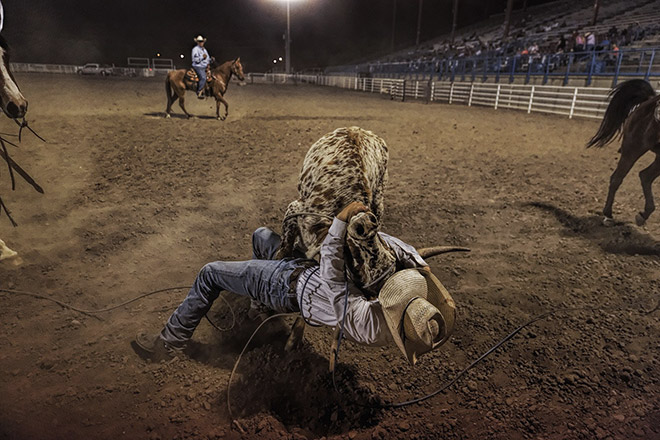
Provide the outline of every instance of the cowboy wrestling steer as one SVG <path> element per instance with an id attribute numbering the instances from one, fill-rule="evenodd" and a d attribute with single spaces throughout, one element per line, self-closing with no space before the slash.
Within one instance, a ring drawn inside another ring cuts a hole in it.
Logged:
<path id="1" fill-rule="evenodd" d="M 310 259 L 317 255 L 334 217 L 353 200 L 365 205 L 371 211 L 356 214 L 348 224 L 346 238 L 346 263 L 349 269 L 348 276 L 367 293 L 377 296 L 377 287 L 386 277 L 395 271 L 396 256 L 378 232 L 384 209 L 384 189 L 387 179 L 388 148 L 384 140 L 370 131 L 355 127 L 339 128 L 324 136 L 311 146 L 304 159 L 298 186 L 299 198 L 289 204 L 284 218 L 282 243 L 276 258 L 281 258 L 303 253 Z M 420 255 L 425 258 L 447 252 L 466 250 L 462 248 L 440 246 L 418 250 Z"/>
<path id="2" fill-rule="evenodd" d="M 378 228 L 383 211 L 383 192 L 387 177 L 388 150 L 384 140 L 370 131 L 356 127 L 339 128 L 324 136 L 311 146 L 304 160 L 298 185 L 299 198 L 289 204 L 283 224 L 283 238 L 278 257 L 292 256 L 296 253 L 304 253 L 310 259 L 317 255 L 334 217 L 344 206 L 353 201 L 359 201 L 370 209 L 371 213 L 361 213 L 352 220 L 347 231 L 347 244 L 350 250 L 349 264 L 358 282 L 363 285 L 367 284 L 385 269 L 391 267 L 395 260 L 393 253 L 380 241 L 375 233 Z"/>

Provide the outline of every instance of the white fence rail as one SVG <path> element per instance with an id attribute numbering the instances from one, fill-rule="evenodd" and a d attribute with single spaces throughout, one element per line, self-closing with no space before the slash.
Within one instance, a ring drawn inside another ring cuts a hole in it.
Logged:
<path id="1" fill-rule="evenodd" d="M 82 66 L 74 65 L 45 64 L 35 63 L 10 63 L 11 71 L 17 73 L 44 73 L 67 74 L 76 74 Z M 155 73 L 167 73 L 168 69 L 132 68 L 134 67 L 112 67 L 112 75 L 137 77 L 135 76 L 148 77 L 154 76 Z"/>
<path id="2" fill-rule="evenodd" d="M 10 63 L 10 67 L 13 72 L 28 73 L 56 73 L 75 74 L 81 66 L 75 65 L 42 64 L 30 63 Z"/>
<path id="3" fill-rule="evenodd" d="M 351 76 L 297 75 L 275 74 L 249 74 L 251 82 L 284 84 L 307 83 L 388 95 L 392 99 L 402 100 L 409 99 L 422 99 L 426 101 L 473 106 L 485 106 L 497 109 L 501 108 L 561 115 L 569 117 L 602 118 L 608 103 L 609 88 L 587 87 L 576 87 L 465 82 L 454 82 L 373 78 L 362 78 Z"/>

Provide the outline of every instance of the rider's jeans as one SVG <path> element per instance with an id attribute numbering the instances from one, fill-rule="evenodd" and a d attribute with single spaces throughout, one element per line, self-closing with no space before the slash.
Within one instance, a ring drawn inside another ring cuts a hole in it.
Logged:
<path id="1" fill-rule="evenodd" d="M 279 246 L 280 236 L 267 228 L 262 227 L 253 232 L 253 259 L 246 261 L 232 262 L 218 261 L 207 264 L 200 271 L 187 297 L 171 316 L 161 333 L 163 340 L 173 348 L 181 348 L 191 337 L 196 327 L 218 297 L 221 291 L 225 290 L 250 297 L 277 312 L 283 313 L 300 311 L 295 292 L 290 292 L 290 280 L 292 272 L 299 266 L 300 259 L 287 258 L 280 260 L 272 260 Z"/>
<path id="2" fill-rule="evenodd" d="M 193 66 L 193 68 L 197 74 L 199 79 L 198 88 L 197 93 L 198 93 L 203 90 L 204 87 L 206 83 L 206 67 L 199 67 Z"/>

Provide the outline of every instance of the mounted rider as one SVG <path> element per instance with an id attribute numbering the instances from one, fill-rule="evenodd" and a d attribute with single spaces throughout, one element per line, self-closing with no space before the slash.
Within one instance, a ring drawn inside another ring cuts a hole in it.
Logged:
<path id="1" fill-rule="evenodd" d="M 200 35 L 198 35 L 194 40 L 197 44 L 192 50 L 192 67 L 195 71 L 199 80 L 197 88 L 197 95 L 199 99 L 204 99 L 204 90 L 207 79 L 207 69 L 211 61 L 211 59 L 204 45 L 207 39 Z"/>

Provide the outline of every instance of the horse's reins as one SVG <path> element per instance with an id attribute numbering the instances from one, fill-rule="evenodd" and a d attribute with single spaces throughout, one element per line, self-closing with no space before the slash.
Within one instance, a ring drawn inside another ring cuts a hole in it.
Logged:
<path id="1" fill-rule="evenodd" d="M 19 146 L 5 138 L 1 135 L 8 135 L 3 132 L 0 136 L 0 158 L 4 159 L 7 164 L 11 182 L 11 189 L 15 191 L 16 181 L 14 171 L 20 176 L 38 192 L 43 194 L 44 192 L 41 186 L 37 184 L 33 178 L 11 158 L 8 150 L 6 144 L 19 148 Z M 19 143 L 22 139 L 22 132 L 23 128 L 27 128 L 38 138 L 46 143 L 45 139 L 38 135 L 28 124 L 27 120 L 24 117 L 22 122 L 19 122 L 17 118 L 12 119 L 20 126 L 18 135 L 10 135 L 11 136 L 18 136 Z M 1 197 L 0 198 L 0 214 L 3 210 L 14 228 L 17 224 Z"/>

